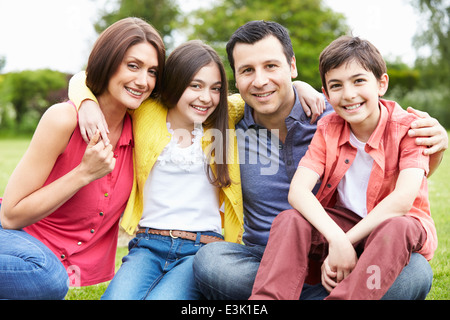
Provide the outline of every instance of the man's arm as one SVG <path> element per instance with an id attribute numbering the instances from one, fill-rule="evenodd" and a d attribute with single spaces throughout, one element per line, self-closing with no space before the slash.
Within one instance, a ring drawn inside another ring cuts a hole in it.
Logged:
<path id="1" fill-rule="evenodd" d="M 422 118 L 415 121 L 411 124 L 411 130 L 407 133 L 411 137 L 416 137 L 416 144 L 422 146 L 428 146 L 428 148 L 424 150 L 424 154 L 429 155 L 430 157 L 430 170 L 428 176 L 430 176 L 439 166 L 442 160 L 444 153 L 448 148 L 448 134 L 444 127 L 434 118 L 430 117 L 428 113 L 424 112 L 408 107 L 407 111 L 416 115 Z"/>

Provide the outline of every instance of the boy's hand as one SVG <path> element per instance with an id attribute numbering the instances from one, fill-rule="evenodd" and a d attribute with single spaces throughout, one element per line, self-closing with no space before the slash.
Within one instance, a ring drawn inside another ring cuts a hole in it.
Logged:
<path id="1" fill-rule="evenodd" d="M 333 279 L 337 284 L 347 277 L 354 268 L 356 264 L 358 259 L 355 251 L 350 241 L 345 237 L 340 237 L 330 242 L 329 243 L 329 253 L 327 259 L 326 257 L 327 263 L 325 266 L 327 277 L 329 279 Z"/>
<path id="2" fill-rule="evenodd" d="M 106 122 L 105 118 L 100 108 L 97 103 L 91 100 L 84 100 L 81 104 L 78 113 L 79 124 L 81 135 L 87 144 L 98 130 L 106 147 L 110 142 L 107 134 L 109 133 L 108 126 Z"/>

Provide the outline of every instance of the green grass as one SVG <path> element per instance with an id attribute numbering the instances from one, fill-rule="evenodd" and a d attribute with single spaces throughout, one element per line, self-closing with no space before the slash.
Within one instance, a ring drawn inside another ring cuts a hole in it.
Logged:
<path id="1" fill-rule="evenodd" d="M 430 262 L 434 273 L 434 279 L 432 288 L 427 298 L 429 300 L 450 300 L 450 258 L 450 214 L 447 212 L 450 207 L 450 155 L 446 154 L 442 163 L 439 168 L 429 180 L 429 193 L 433 218 L 437 228 L 439 245 L 434 257 Z M 25 151 L 29 143 L 29 138 L 0 138 L 0 198 L 2 195 L 8 179 L 13 170 Z M 67 294 L 66 299 L 71 300 L 98 300 L 106 289 L 108 282 L 93 286 L 78 288 L 71 288 Z M 116 260 L 116 271 L 120 266 L 122 257 L 127 253 L 127 248 L 118 248 Z"/>

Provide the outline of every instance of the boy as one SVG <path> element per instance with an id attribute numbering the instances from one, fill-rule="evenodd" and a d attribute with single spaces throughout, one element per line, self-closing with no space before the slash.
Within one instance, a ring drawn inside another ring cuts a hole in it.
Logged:
<path id="1" fill-rule="evenodd" d="M 380 299 L 393 283 L 409 260 L 412 252 L 419 252 L 430 261 L 437 246 L 437 237 L 428 202 L 426 177 L 429 169 L 429 159 L 407 134 L 411 124 L 416 118 L 402 109 L 394 102 L 379 99 L 388 89 L 388 77 L 385 63 L 377 49 L 367 41 L 354 37 L 344 36 L 332 42 L 320 55 L 320 70 L 324 93 L 336 113 L 323 118 L 318 124 L 316 133 L 292 181 L 289 193 L 289 202 L 295 210 L 284 211 L 274 220 L 269 239 L 254 285 L 251 299 L 298 299 L 307 273 L 308 259 L 322 260 L 322 284 L 331 293 L 326 299 Z M 319 178 L 323 182 L 316 196 L 311 192 Z"/>

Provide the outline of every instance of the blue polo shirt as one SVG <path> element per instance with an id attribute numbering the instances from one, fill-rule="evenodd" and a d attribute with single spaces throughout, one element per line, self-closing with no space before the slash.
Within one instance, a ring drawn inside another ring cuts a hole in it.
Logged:
<path id="1" fill-rule="evenodd" d="M 243 240 L 246 245 L 266 245 L 269 235 L 270 228 L 273 220 L 281 211 L 292 208 L 288 202 L 288 194 L 291 181 L 296 171 L 299 162 L 306 152 L 317 127 L 317 122 L 310 125 L 310 120 L 304 112 L 295 88 L 295 103 L 289 115 L 285 120 L 288 132 L 284 144 L 280 141 L 276 135 L 271 135 L 270 131 L 255 122 L 253 116 L 253 110 L 249 105 L 245 105 L 244 117 L 236 126 L 239 154 L 244 207 L 244 231 Z M 327 101 L 327 109 L 321 117 L 333 110 Z M 314 191 L 318 191 L 318 185 Z"/>

